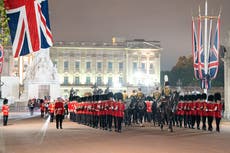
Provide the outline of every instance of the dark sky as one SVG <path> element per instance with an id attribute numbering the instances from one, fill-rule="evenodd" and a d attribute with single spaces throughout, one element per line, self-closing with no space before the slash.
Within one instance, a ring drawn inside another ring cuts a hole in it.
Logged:
<path id="1" fill-rule="evenodd" d="M 191 54 L 191 18 L 192 14 L 197 15 L 198 13 L 198 7 L 200 4 L 203 11 L 205 0 L 64 0 L 49 0 L 50 14 L 51 25 L 53 36 L 55 41 L 101 41 L 110 42 L 113 36 L 129 39 L 134 39 L 138 38 L 148 40 L 160 40 L 163 48 L 161 62 L 161 66 L 162 70 L 170 70 L 176 63 L 179 56 L 186 56 Z M 221 42 L 225 41 L 227 30 L 230 30 L 230 0 L 208 0 L 209 12 L 218 15 L 219 9 L 222 6 L 221 25 Z"/>

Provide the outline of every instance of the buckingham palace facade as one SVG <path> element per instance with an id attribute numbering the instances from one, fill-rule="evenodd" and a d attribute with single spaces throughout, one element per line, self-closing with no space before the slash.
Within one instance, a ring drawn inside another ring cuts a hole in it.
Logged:
<path id="1" fill-rule="evenodd" d="M 147 41 L 140 39 L 128 41 L 116 41 L 114 37 L 112 43 L 98 42 L 57 42 L 50 50 L 50 56 L 53 63 L 56 67 L 59 75 L 61 88 L 63 96 L 68 96 L 71 88 L 79 91 L 78 94 L 83 95 L 84 93 L 92 91 L 92 86 L 96 84 L 99 88 L 104 89 L 108 87 L 111 91 L 116 92 L 125 90 L 129 93 L 135 89 L 141 88 L 143 92 L 147 94 L 151 93 L 154 88 L 160 84 L 160 57 L 162 49 L 159 41 Z"/>

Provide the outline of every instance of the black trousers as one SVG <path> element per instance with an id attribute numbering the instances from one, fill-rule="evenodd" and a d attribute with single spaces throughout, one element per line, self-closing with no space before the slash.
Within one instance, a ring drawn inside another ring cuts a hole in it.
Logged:
<path id="1" fill-rule="evenodd" d="M 208 116 L 208 130 L 211 131 L 213 130 L 212 124 L 213 120 L 213 116 Z"/>
<path id="2" fill-rule="evenodd" d="M 60 114 L 56 115 L 56 127 L 58 130 L 59 126 L 62 130 L 63 115 L 58 115 Z"/>
<path id="3" fill-rule="evenodd" d="M 8 121 L 8 115 L 3 115 L 3 125 L 6 126 Z"/>
<path id="4" fill-rule="evenodd" d="M 50 122 L 53 122 L 54 117 L 54 113 L 50 113 Z"/>
<path id="5" fill-rule="evenodd" d="M 221 119 L 222 118 L 215 118 L 216 122 L 216 131 L 219 132 L 220 132 L 220 127 L 219 127 Z"/>

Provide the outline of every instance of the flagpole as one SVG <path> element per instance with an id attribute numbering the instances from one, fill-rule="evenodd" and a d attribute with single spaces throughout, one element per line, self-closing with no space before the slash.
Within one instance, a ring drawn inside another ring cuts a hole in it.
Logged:
<path id="1" fill-rule="evenodd" d="M 208 51 L 209 53 L 208 48 L 208 26 L 207 28 L 208 24 L 208 17 L 207 19 L 208 15 L 208 9 L 207 0 L 205 2 L 205 12 L 204 25 L 205 23 L 204 28 L 204 63 L 205 77 L 207 76 L 208 72 Z M 208 94 L 207 93 L 207 89 L 204 89 L 204 93 Z"/>

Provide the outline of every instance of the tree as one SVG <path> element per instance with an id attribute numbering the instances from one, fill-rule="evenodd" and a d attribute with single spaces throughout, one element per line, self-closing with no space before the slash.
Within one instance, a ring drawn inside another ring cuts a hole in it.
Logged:
<path id="1" fill-rule="evenodd" d="M 4 0 L 0 0 L 0 24 L 1 22 L 0 27 L 0 44 L 1 42 L 2 46 L 5 46 L 9 44 L 9 39 L 10 41 L 9 35 L 10 31 L 9 30 L 8 24 L 8 20 L 4 6 Z"/>

